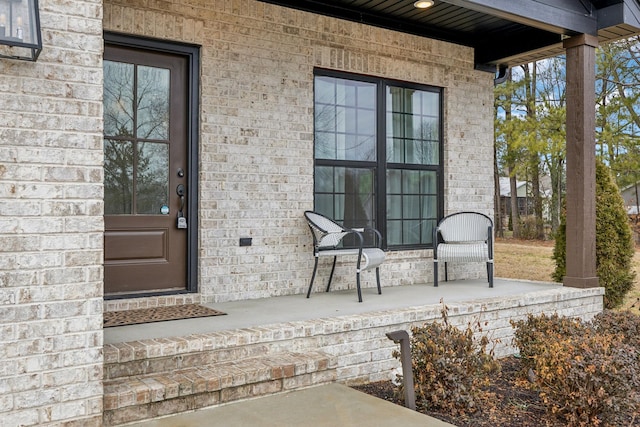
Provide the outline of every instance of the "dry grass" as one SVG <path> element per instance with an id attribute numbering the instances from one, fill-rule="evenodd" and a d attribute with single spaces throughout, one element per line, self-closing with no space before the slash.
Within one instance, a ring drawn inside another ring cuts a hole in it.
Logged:
<path id="1" fill-rule="evenodd" d="M 553 281 L 551 275 L 555 267 L 555 264 L 552 258 L 553 248 L 553 242 L 526 241 L 507 239 L 496 239 L 494 251 L 495 275 L 498 277 L 529 280 L 542 281 L 548 282 Z"/>
<path id="2" fill-rule="evenodd" d="M 552 258 L 553 250 L 553 241 L 527 241 L 508 239 L 496 239 L 494 253 L 495 273 L 496 277 L 552 282 L 551 274 L 556 266 Z M 622 308 L 640 310 L 640 251 L 636 250 L 633 260 L 633 267 L 637 274 L 634 287 L 626 297 Z"/>
<path id="3" fill-rule="evenodd" d="M 640 250 L 636 247 L 636 252 L 633 258 L 633 264 L 635 272 L 636 272 L 635 285 L 633 289 L 627 295 L 623 304 L 622 309 L 632 309 L 636 312 L 640 312 Z"/>

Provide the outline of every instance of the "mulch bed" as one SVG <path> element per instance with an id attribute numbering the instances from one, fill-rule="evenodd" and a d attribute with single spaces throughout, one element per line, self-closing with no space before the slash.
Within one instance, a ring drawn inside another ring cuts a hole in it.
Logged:
<path id="1" fill-rule="evenodd" d="M 491 380 L 490 391 L 493 395 L 491 401 L 481 407 L 476 413 L 462 416 L 454 416 L 449 413 L 427 410 L 419 411 L 428 415 L 459 427 L 564 427 L 564 423 L 547 414 L 536 392 L 529 389 L 520 377 L 521 367 L 520 361 L 514 357 L 508 357 L 500 360 L 501 372 Z M 402 399 L 397 395 L 395 386 L 389 381 L 384 381 L 352 387 L 353 388 L 396 404 L 403 405 Z M 623 426 L 640 426 L 640 420 L 635 420 Z"/>

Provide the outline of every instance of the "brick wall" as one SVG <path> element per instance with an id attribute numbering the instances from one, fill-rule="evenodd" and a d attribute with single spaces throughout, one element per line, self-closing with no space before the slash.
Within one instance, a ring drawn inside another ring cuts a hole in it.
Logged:
<path id="1" fill-rule="evenodd" d="M 417 82 L 445 88 L 445 116 L 446 212 L 473 208 L 490 214 L 493 205 L 492 150 L 492 74 L 473 70 L 473 52 L 468 48 L 252 1 L 169 1 L 152 3 L 140 0 L 110 0 L 105 3 L 104 29 L 194 43 L 202 45 L 200 173 L 200 234 L 199 284 L 203 301 L 222 301 L 300 293 L 305 291 L 312 269 L 311 238 L 301 213 L 313 207 L 313 68 L 319 67 Z M 390 253 L 382 275 L 385 286 L 431 281 L 430 251 Z M 335 288 L 355 286 L 352 269 L 339 268 Z M 239 247 L 239 237 L 253 237 L 253 247 Z M 363 286 L 375 286 L 373 274 L 363 274 Z M 326 280 L 327 275 L 321 268 L 319 280 Z M 482 265 L 470 275 L 483 274 Z"/>
<path id="2" fill-rule="evenodd" d="M 37 425 L 50 426 L 89 426 L 101 424 L 102 402 L 102 233 L 102 5 L 100 0 L 62 2 L 50 0 L 40 0 L 44 47 L 37 63 L 0 59 L 0 424 L 4 427 Z"/>

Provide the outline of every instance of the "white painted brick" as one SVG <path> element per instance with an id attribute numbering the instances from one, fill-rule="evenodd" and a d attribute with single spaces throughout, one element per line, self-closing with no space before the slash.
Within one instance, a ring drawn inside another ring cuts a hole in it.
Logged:
<path id="1" fill-rule="evenodd" d="M 300 241 L 310 245 L 310 237 L 301 218 L 301 212 L 312 207 L 313 157 L 313 67 L 317 66 L 394 78 L 445 87 L 446 140 L 451 142 L 444 152 L 451 171 L 446 184 L 451 190 L 466 190 L 464 199 L 448 199 L 447 211 L 463 208 L 490 211 L 492 207 L 491 170 L 480 165 L 476 180 L 468 180 L 469 168 L 492 160 L 492 117 L 485 112 L 492 106 L 492 75 L 473 70 L 473 52 L 467 48 L 332 19 L 286 9 L 265 21 L 264 15 L 255 16 L 236 1 L 229 2 L 235 12 L 202 8 L 195 17 L 190 8 L 150 12 L 146 3 L 113 1 L 105 5 L 104 28 L 149 36 L 199 42 L 203 45 L 203 68 L 200 217 L 216 221 L 202 224 L 201 293 L 205 301 L 221 301 L 305 292 L 311 271 L 310 252 L 299 247 Z M 407 284 L 430 280 L 427 268 L 422 275 L 416 275 L 412 265 L 398 256 L 382 269 L 383 282 L 397 284 Z M 335 289 L 353 288 L 352 272 L 341 267 L 335 279 Z M 164 24 L 177 18 L 194 21 L 195 31 L 185 32 Z M 229 249 L 236 248 L 240 234 L 255 237 L 253 246 L 230 256 Z M 392 263 L 397 263 L 407 273 L 390 281 Z M 468 190 L 471 182 L 479 191 L 469 206 Z M 456 160 L 450 159 L 448 153 L 458 151 L 465 154 Z M 285 261 L 276 257 L 276 251 L 293 255 Z M 375 286 L 375 281 L 367 277 L 362 284 L 366 287 Z M 224 26 L 224 32 L 217 25 L 201 26 L 206 20 Z M 267 219 L 283 219 L 275 228 Z M 271 5 L 262 5 L 267 15 L 272 9 Z M 251 219 L 244 224 L 238 218 Z M 231 269 L 218 268 L 222 263 Z M 293 217 L 296 229 L 290 226 Z"/>
<path id="2" fill-rule="evenodd" d="M 23 341 L 53 352 L 0 358 L 0 375 L 38 375 L 51 386 L 39 401 L 26 394 L 10 397 L 0 392 L 0 404 L 11 401 L 8 411 L 0 408 L 0 418 L 11 425 L 76 422 L 101 411 L 100 369 L 102 365 L 102 307 L 101 291 L 102 277 L 102 77 L 102 29 L 202 44 L 202 75 L 200 147 L 200 293 L 194 300 L 208 302 L 304 293 L 313 267 L 310 248 L 311 239 L 301 213 L 313 207 L 313 67 L 322 67 L 445 87 L 445 141 L 446 186 L 452 197 L 445 197 L 445 211 L 471 209 L 492 211 L 492 170 L 481 165 L 492 164 L 492 74 L 474 71 L 472 49 L 274 6 L 252 0 L 157 2 L 122 0 L 60 2 L 43 0 L 41 4 L 45 47 L 37 63 L 0 62 L 0 241 L 0 288 L 0 331 L 10 333 L 0 343 Z M 384 285 L 420 283 L 431 281 L 430 251 L 391 252 L 381 274 Z M 381 319 L 358 319 L 354 339 L 361 353 L 344 359 L 364 364 L 349 370 L 355 377 L 385 365 L 381 352 L 375 349 L 381 341 L 362 329 L 380 326 Z M 335 279 L 335 289 L 354 288 L 353 270 L 341 262 Z M 282 332 L 283 336 L 305 337 L 326 327 L 320 323 L 311 323 Z M 255 340 L 281 332 L 275 331 L 220 338 L 232 343 Z M 159 303 L 164 300 L 148 298 L 141 301 L 112 303 L 112 307 Z M 198 344 L 179 342 L 166 344 L 165 353 Z M 239 236 L 254 236 L 254 246 L 238 248 Z M 344 325 L 326 325 L 328 333 L 342 334 Z M 364 287 L 376 286 L 372 274 L 363 274 Z M 337 341 L 332 348 L 347 355 L 351 349 Z M 390 316 L 383 319 L 406 324 L 410 319 Z M 481 274 L 474 271 L 460 270 L 460 274 Z M 324 271 L 317 280 L 327 279 Z"/>
<path id="3" fill-rule="evenodd" d="M 95 313 L 96 321 L 85 318 L 74 334 L 65 334 L 65 323 L 86 312 L 85 298 L 102 298 L 101 286 L 86 281 L 101 269 L 102 247 L 85 233 L 92 230 L 102 239 L 102 139 L 101 130 L 102 65 L 102 37 L 101 6 L 94 1 L 78 1 L 73 4 L 41 1 L 43 33 L 46 45 L 37 63 L 13 62 L 11 67 L 0 67 L 0 159 L 0 234 L 4 253 L 0 252 L 0 282 L 3 304 L 7 303 L 5 289 L 10 289 L 16 301 L 8 301 L 12 306 L 0 305 L 0 355 L 0 378 L 13 382 L 13 394 L 0 393 L 0 417 L 2 426 L 62 424 L 69 419 L 79 420 L 88 415 L 86 407 L 102 397 L 101 382 L 90 365 L 101 365 L 101 314 Z M 75 348 L 91 356 L 90 362 L 64 364 L 68 360 L 60 353 Z M 60 386 L 74 383 L 88 391 L 66 403 Z M 66 263 L 82 264 L 84 269 L 64 269 Z M 72 21 L 66 19 L 71 13 L 77 18 Z"/>
<path id="4" fill-rule="evenodd" d="M 26 410 L 16 409 L 14 406 L 12 411 L 7 413 L 0 413 L 4 425 L 6 423 L 7 426 L 33 426 L 39 424 L 39 414 L 37 409 L 30 409 Z"/>

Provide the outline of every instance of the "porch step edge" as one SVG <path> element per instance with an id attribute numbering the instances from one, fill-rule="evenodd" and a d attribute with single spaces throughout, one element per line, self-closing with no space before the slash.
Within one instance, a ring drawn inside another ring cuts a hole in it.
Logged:
<path id="1" fill-rule="evenodd" d="M 329 373 L 323 382 L 331 382 L 336 380 L 336 362 L 332 356 L 326 353 L 316 351 L 303 353 L 282 352 L 239 360 L 186 368 L 167 373 L 160 373 L 108 380 L 104 384 L 104 412 L 116 411 L 130 407 L 142 406 L 200 394 L 218 394 L 209 398 L 210 402 L 224 403 L 242 398 L 251 390 L 242 393 L 232 392 L 244 386 L 273 383 L 270 387 L 263 387 L 266 392 L 284 391 L 313 384 L 310 377 L 307 385 L 305 381 L 296 381 L 295 378 L 324 372 Z M 261 395 L 259 388 L 253 387 L 254 394 Z"/>

